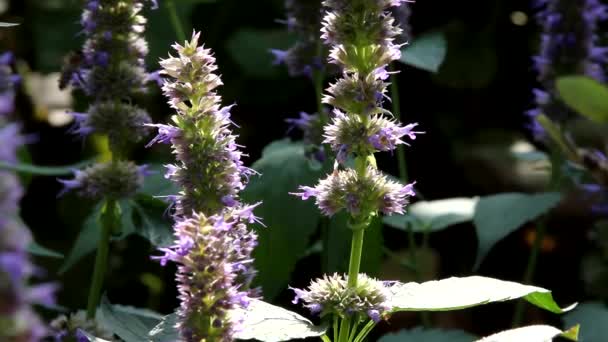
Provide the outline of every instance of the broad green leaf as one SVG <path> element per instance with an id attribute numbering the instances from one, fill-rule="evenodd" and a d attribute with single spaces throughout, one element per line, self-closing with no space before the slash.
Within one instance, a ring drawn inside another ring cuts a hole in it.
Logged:
<path id="1" fill-rule="evenodd" d="M 533 220 L 547 212 L 558 204 L 561 199 L 561 194 L 557 193 L 526 194 L 520 193 L 504 193 L 480 198 L 475 208 L 475 213 L 473 221 L 475 226 L 479 243 L 477 256 L 474 268 L 475 270 L 480 266 L 481 262 L 495 244 L 527 222 Z"/>
<path id="2" fill-rule="evenodd" d="M 238 331 L 235 335 L 235 339 L 246 340 L 255 339 L 264 342 L 272 342 L 287 341 L 295 339 L 301 339 L 309 337 L 318 337 L 324 334 L 327 330 L 327 326 L 315 326 L 311 321 L 300 315 L 277 306 L 272 305 L 254 298 L 247 309 L 237 309 L 232 312 L 235 317 L 242 318 L 243 320 Z"/>
<path id="3" fill-rule="evenodd" d="M 328 245 L 322 250 L 322 255 L 325 260 L 323 263 L 324 273 L 343 272 L 347 272 L 351 246 L 352 230 L 347 226 L 348 216 L 346 213 L 341 213 L 331 218 L 327 231 L 328 237 Z M 361 272 L 369 274 L 377 274 L 383 257 L 383 251 L 382 220 L 379 218 L 375 218 L 365 232 L 363 250 L 366 252 L 362 254 L 361 267 Z"/>
<path id="4" fill-rule="evenodd" d="M 35 256 L 45 257 L 56 258 L 60 259 L 64 257 L 61 253 L 54 251 L 43 246 L 34 241 L 31 241 L 27 248 L 28 253 L 29 253 Z"/>
<path id="5" fill-rule="evenodd" d="M 273 57 L 269 50 L 274 49 L 285 49 L 292 45 L 294 38 L 287 30 L 281 29 L 266 30 L 252 29 L 243 29 L 236 32 L 227 42 L 227 48 L 233 59 L 240 67 L 244 73 L 250 76 L 264 78 L 271 78 L 280 75 L 283 69 L 273 64 Z"/>
<path id="6" fill-rule="evenodd" d="M 173 234 L 172 225 L 166 212 L 167 204 L 150 197 L 139 196 L 137 200 L 132 203 L 135 212 L 139 218 L 139 223 L 136 228 L 136 233 L 149 241 L 153 245 L 157 247 L 165 247 L 169 245 L 173 242 Z"/>
<path id="7" fill-rule="evenodd" d="M 555 313 L 561 313 L 572 309 L 575 305 L 562 309 L 554 301 L 550 291 L 542 288 L 512 282 L 477 276 L 460 278 L 454 277 L 442 280 L 419 283 L 412 282 L 403 284 L 398 282 L 390 288 L 391 296 L 389 302 L 394 311 L 446 311 L 463 309 L 493 302 L 500 302 L 519 298 L 523 298 L 536 306 Z"/>
<path id="8" fill-rule="evenodd" d="M 4 22 L 0 22 L 0 27 L 12 27 L 20 25 L 19 23 L 12 23 Z"/>
<path id="9" fill-rule="evenodd" d="M 322 176 L 321 167 L 316 163 L 311 161 L 305 156 L 303 144 L 292 142 L 288 140 L 283 140 L 271 143 L 264 151 L 262 158 L 253 164 L 253 168 L 262 174 L 259 176 L 254 176 L 242 195 L 245 201 L 249 203 L 263 202 L 255 211 L 256 215 L 262 218 L 266 226 L 257 230 L 259 234 L 259 244 L 254 251 L 255 257 L 255 265 L 259 272 L 256 278 L 258 284 L 262 286 L 266 298 L 272 298 L 285 288 L 297 261 L 305 252 L 312 235 L 317 229 L 320 215 L 312 200 L 304 201 L 288 192 L 298 192 L 298 185 L 313 185 Z"/>
<path id="10" fill-rule="evenodd" d="M 178 317 L 176 313 L 172 313 L 163 317 L 160 323 L 155 326 L 149 333 L 148 336 L 151 342 L 174 342 L 179 341 L 179 333 L 177 329 L 177 321 Z"/>
<path id="11" fill-rule="evenodd" d="M 477 342 L 513 342 L 517 341 L 528 342 L 543 342 L 552 341 L 553 338 L 559 337 L 563 337 L 573 341 L 578 341 L 578 325 L 566 331 L 563 331 L 554 327 L 546 325 L 533 325 L 524 327 L 508 330 L 477 340 Z"/>
<path id="12" fill-rule="evenodd" d="M 412 43 L 403 47 L 402 50 L 401 62 L 415 67 L 421 69 L 433 72 L 437 72 L 444 60 L 447 52 L 447 42 L 443 33 L 439 32 L 432 32 L 428 33 L 425 33 L 414 39 Z"/>
<path id="13" fill-rule="evenodd" d="M 150 164 L 149 169 L 153 173 L 144 179 L 144 184 L 139 192 L 145 194 L 156 197 L 161 197 L 171 195 L 175 195 L 179 193 L 180 189 L 176 184 L 165 177 L 166 170 L 164 166 L 160 164 Z"/>
<path id="14" fill-rule="evenodd" d="M 97 205 L 92 211 L 90 215 L 86 218 L 82 226 L 82 228 L 72 248 L 68 254 L 64 262 L 58 271 L 59 275 L 64 273 L 81 259 L 95 250 L 99 240 L 99 236 L 101 229 L 100 217 L 101 211 L 101 205 Z"/>
<path id="15" fill-rule="evenodd" d="M 603 123 L 608 123 L 608 88 L 604 85 L 591 78 L 583 76 L 566 76 L 558 79 L 556 83 L 556 87 L 562 100 L 570 107 L 575 110 L 580 114 L 596 122 Z"/>
<path id="16" fill-rule="evenodd" d="M 52 167 L 40 166 L 19 162 L 21 163 L 9 163 L 4 161 L 0 161 L 0 169 L 15 171 L 15 172 L 22 173 L 47 176 L 59 176 L 68 175 L 72 174 L 74 170 L 82 168 L 90 165 L 93 161 L 85 161 L 72 165 L 68 166 Z"/>
<path id="17" fill-rule="evenodd" d="M 121 213 L 120 222 L 120 227 L 116 227 L 120 229 L 119 239 L 123 239 L 128 236 L 132 234 L 136 231 L 135 225 L 133 219 L 133 201 L 124 199 L 119 201 L 120 215 Z"/>
<path id="18" fill-rule="evenodd" d="M 408 225 L 416 232 L 433 232 L 442 230 L 452 225 L 470 221 L 473 219 L 474 211 L 478 198 L 451 198 L 442 200 L 428 201 L 421 201 L 409 206 L 405 215 L 394 215 L 384 217 L 384 223 L 392 227 L 403 230 L 408 230 Z"/>
<path id="19" fill-rule="evenodd" d="M 470 342 L 475 341 L 476 337 L 464 331 L 458 330 L 428 329 L 417 328 L 409 330 L 402 330 L 398 332 L 385 335 L 380 338 L 377 342 L 456 342 Z"/>
<path id="20" fill-rule="evenodd" d="M 161 321 L 163 317 L 156 313 L 146 309 L 140 309 L 127 306 L 117 305 L 112 305 L 104 295 L 101 301 L 100 307 L 101 313 L 101 320 L 104 326 L 105 326 L 126 342 L 136 342 L 147 341 L 149 332 Z"/>
<path id="21" fill-rule="evenodd" d="M 580 304 L 575 310 L 563 316 L 563 320 L 567 326 L 570 326 L 580 324 L 580 340 L 587 342 L 601 342 L 605 341 L 608 334 L 608 307 L 600 302 L 588 302 Z"/>

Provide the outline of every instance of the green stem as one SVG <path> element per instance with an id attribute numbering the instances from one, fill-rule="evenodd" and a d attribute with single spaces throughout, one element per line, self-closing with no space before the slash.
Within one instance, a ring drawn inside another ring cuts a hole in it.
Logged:
<path id="1" fill-rule="evenodd" d="M 338 341 L 339 337 L 339 317 L 336 315 L 334 315 L 333 318 L 333 329 L 334 341 Z"/>
<path id="2" fill-rule="evenodd" d="M 353 342 L 359 342 L 363 341 L 375 326 L 376 324 L 377 323 L 372 320 L 370 320 L 363 328 L 355 338 Z"/>
<path id="3" fill-rule="evenodd" d="M 323 341 L 324 342 L 331 342 L 331 339 L 326 335 L 322 335 L 321 338 Z"/>
<path id="4" fill-rule="evenodd" d="M 532 284 L 542 245 L 547 229 L 547 221 L 545 217 L 538 222 L 536 229 L 536 233 L 534 242 L 528 261 L 523 280 L 524 284 Z M 550 190 L 555 191 L 559 189 L 561 178 L 561 172 L 560 170 L 562 159 L 557 148 L 553 148 L 551 155 L 551 173 Z M 519 300 L 516 307 L 512 323 L 512 327 L 516 327 L 522 324 L 526 302 L 523 300 Z"/>
<path id="5" fill-rule="evenodd" d="M 361 227 L 362 225 L 366 225 L 366 223 L 361 224 L 353 230 L 353 235 L 351 245 L 351 251 L 349 264 L 348 281 L 348 287 L 353 288 L 357 286 L 358 274 L 359 274 L 362 252 L 365 227 Z"/>
<path id="6" fill-rule="evenodd" d="M 401 120 L 401 112 L 399 92 L 397 74 L 392 74 L 390 78 L 391 82 L 390 91 L 391 91 L 392 111 L 393 114 L 398 121 Z M 403 145 L 398 145 L 397 150 L 398 167 L 399 173 L 399 177 L 404 183 L 408 183 L 408 177 L 407 166 L 404 149 Z M 391 64 L 391 71 L 397 70 L 393 63 Z"/>
<path id="7" fill-rule="evenodd" d="M 118 208 L 115 200 L 107 200 L 106 202 L 100 218 L 101 222 L 101 228 L 99 244 L 98 244 L 92 281 L 87 304 L 87 319 L 95 319 L 96 310 L 100 300 L 106 270 L 109 251 L 109 245 L 111 233 L 114 225 L 118 217 Z"/>
<path id="8" fill-rule="evenodd" d="M 187 40 L 183 27 L 182 23 L 177 12 L 175 4 L 173 0 L 165 0 L 165 4 L 170 17 L 171 23 L 176 34 L 178 41 L 182 43 Z"/>
<path id="9" fill-rule="evenodd" d="M 350 342 L 348 341 L 350 330 L 350 325 L 351 321 L 349 317 L 347 317 L 342 319 L 342 321 L 340 325 L 340 330 L 339 335 L 338 342 Z"/>

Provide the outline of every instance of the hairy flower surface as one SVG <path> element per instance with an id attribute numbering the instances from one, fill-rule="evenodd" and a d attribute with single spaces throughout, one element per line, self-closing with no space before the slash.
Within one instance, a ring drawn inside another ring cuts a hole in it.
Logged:
<path id="1" fill-rule="evenodd" d="M 176 43 L 173 47 L 179 55 L 161 61 L 161 74 L 167 76 L 163 86 L 164 93 L 169 99 L 169 103 L 178 113 L 172 117 L 173 125 L 154 125 L 158 130 L 158 135 L 149 143 L 171 143 L 177 160 L 176 165 L 168 165 L 166 176 L 181 187 L 181 193 L 175 196 L 176 203 L 174 233 L 177 239 L 172 247 L 160 249 L 165 255 L 156 258 L 164 265 L 170 260 L 178 265 L 177 279 L 180 303 L 178 327 L 181 337 L 188 342 L 213 341 L 231 341 L 240 321 L 231 311 L 238 308 L 246 308 L 251 298 L 258 296 L 257 291 L 249 288 L 255 274 L 251 254 L 257 243 L 257 235 L 247 227 L 247 223 L 259 222 L 252 212 L 256 205 L 245 205 L 240 202 L 239 195 L 253 171 L 243 165 L 241 158 L 242 154 L 231 130 L 230 110 L 233 106 L 221 107 L 221 98 L 214 90 L 223 83 L 216 72 L 215 60 L 210 51 L 198 45 L 199 34 L 195 32 L 191 40 L 182 46 Z"/>
<path id="2" fill-rule="evenodd" d="M 32 264 L 27 249 L 32 240 L 30 231 L 19 218 L 19 203 L 23 194 L 23 190 L 16 175 L 6 170 L 0 170 L 0 341 L 17 341 L 36 342 L 41 340 L 46 334 L 47 330 L 33 309 L 33 304 L 41 304 L 50 305 L 54 304 L 54 294 L 56 286 L 52 284 L 30 285 L 31 278 L 40 271 Z M 7 103 L 14 100 L 14 92 L 13 87 L 17 77 L 13 76 L 9 65 L 13 56 L 5 53 L 0 59 L 0 127 L 0 162 L 13 163 L 17 161 L 17 149 L 26 141 L 20 132 L 20 125 L 8 122 L 8 116 L 14 108 L 14 103 Z"/>
<path id="3" fill-rule="evenodd" d="M 73 189 L 81 196 L 93 199 L 109 198 L 116 199 L 124 198 L 133 196 L 139 189 L 143 185 L 144 177 L 149 174 L 147 165 L 138 166 L 132 162 L 128 161 L 118 161 L 112 162 L 96 164 L 83 170 L 74 170 L 74 179 L 64 180 L 59 180 L 64 186 L 62 194 Z"/>
<path id="4" fill-rule="evenodd" d="M 567 75 L 578 74 L 586 75 L 599 81 L 605 81 L 603 68 L 608 59 L 608 47 L 599 45 L 600 40 L 596 33 L 600 22 L 608 19 L 608 7 L 597 0 L 583 0 L 579 1 L 559 0 L 533 0 L 534 6 L 538 8 L 537 21 L 543 30 L 539 54 L 534 57 L 534 66 L 538 76 L 538 80 L 542 87 L 533 90 L 536 107 L 526 112 L 531 119 L 529 127 L 536 139 L 543 139 L 545 132 L 535 118 L 541 114 L 545 114 L 554 120 L 562 122 L 578 115 L 559 100 L 555 88 L 555 83 L 558 77 Z"/>
<path id="5" fill-rule="evenodd" d="M 363 176 L 359 174 L 353 169 L 348 169 L 334 172 L 318 183 L 315 187 L 300 186 L 301 193 L 293 193 L 305 200 L 311 197 L 316 197 L 316 204 L 325 215 L 331 216 L 343 209 L 347 210 L 352 216 L 356 217 L 362 213 L 374 212 L 379 210 L 388 215 L 396 213 L 400 214 L 404 212 L 404 208 L 409 202 L 409 198 L 415 195 L 413 187 L 414 183 L 405 186 L 391 180 L 376 169 L 370 166 Z"/>
<path id="6" fill-rule="evenodd" d="M 359 274 L 356 288 L 347 287 L 347 277 L 342 275 L 334 274 L 330 276 L 326 275 L 322 278 L 313 280 L 308 288 L 304 290 L 300 289 L 292 288 L 296 295 L 293 301 L 294 305 L 300 301 L 304 302 L 304 306 L 310 309 L 312 313 L 318 314 L 322 317 L 326 315 L 337 315 L 341 317 L 347 317 L 357 314 L 365 314 L 370 318 L 376 322 L 380 321 L 387 313 L 390 308 L 387 303 L 388 293 L 387 289 L 382 281 L 371 278 L 364 274 Z"/>
<path id="7" fill-rule="evenodd" d="M 150 142 L 171 143 L 178 164 L 168 166 L 167 176 L 181 186 L 182 191 L 176 198 L 176 214 L 180 216 L 198 212 L 208 215 L 216 214 L 223 208 L 233 206 L 238 202 L 238 192 L 243 189 L 249 177 L 254 171 L 244 166 L 241 160 L 242 153 L 238 148 L 231 130 L 230 110 L 233 106 L 221 107 L 221 97 L 213 90 L 222 84 L 219 76 L 214 73 L 217 68 L 214 58 L 208 49 L 198 45 L 198 32 L 190 42 L 186 42 L 184 46 L 173 45 L 179 56 L 161 60 L 162 74 L 169 77 L 163 86 L 163 90 L 173 108 L 177 109 L 177 114 L 172 117 L 173 125 L 156 125 L 160 134 Z"/>

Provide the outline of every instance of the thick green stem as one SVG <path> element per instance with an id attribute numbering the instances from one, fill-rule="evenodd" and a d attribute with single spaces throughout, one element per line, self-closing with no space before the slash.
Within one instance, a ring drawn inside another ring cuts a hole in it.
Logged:
<path id="1" fill-rule="evenodd" d="M 179 17 L 175 4 L 173 0 L 165 0 L 165 4 L 170 18 L 171 23 L 176 34 L 176 36 L 179 42 L 182 43 L 187 40 L 183 27 L 183 25 Z"/>
<path id="2" fill-rule="evenodd" d="M 349 342 L 349 339 L 348 341 L 350 331 L 351 319 L 348 317 L 344 318 L 343 318 L 341 322 L 339 335 L 338 342 Z"/>
<path id="3" fill-rule="evenodd" d="M 101 228 L 99 244 L 98 244 L 91 286 L 88 299 L 87 308 L 87 319 L 94 319 L 97 307 L 99 303 L 100 299 L 107 266 L 107 262 L 109 251 L 110 236 L 119 215 L 119 209 L 115 200 L 107 200 L 102 212 L 100 219 L 101 221 Z"/>
<path id="4" fill-rule="evenodd" d="M 390 79 L 391 83 L 390 92 L 391 90 L 392 111 L 393 115 L 397 120 L 401 120 L 401 112 L 399 92 L 397 74 L 392 74 Z M 399 177 L 404 183 L 408 183 L 408 176 L 407 165 L 403 145 L 398 145 L 397 149 L 398 169 L 399 173 Z M 394 65 L 395 64 L 391 64 L 391 71 L 394 71 L 396 69 Z"/>
<path id="5" fill-rule="evenodd" d="M 356 287 L 359 273 L 362 253 L 365 228 L 357 227 L 359 229 L 353 230 L 353 235 L 351 245 L 351 251 L 349 264 L 348 281 L 348 286 L 352 288 Z"/>
<path id="6" fill-rule="evenodd" d="M 377 323 L 372 320 L 370 320 L 363 328 L 355 338 L 353 342 L 360 342 L 364 340 L 372 329 L 376 326 Z"/>

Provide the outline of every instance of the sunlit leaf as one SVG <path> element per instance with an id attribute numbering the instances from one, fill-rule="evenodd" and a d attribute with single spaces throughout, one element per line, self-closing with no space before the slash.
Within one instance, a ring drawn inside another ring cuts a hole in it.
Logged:
<path id="1" fill-rule="evenodd" d="M 504 193 L 491 196 L 482 197 L 477 203 L 473 222 L 475 226 L 479 243 L 477 256 L 474 269 L 479 267 L 483 259 L 495 244 L 520 227 L 527 222 L 535 219 L 541 215 L 547 212 L 558 204 L 561 199 L 561 194 L 557 193 L 526 194 L 520 193 Z"/>
<path id="2" fill-rule="evenodd" d="M 477 340 L 477 342 L 513 342 L 517 341 L 534 342 L 543 342 L 552 341 L 552 339 L 559 336 L 574 341 L 578 341 L 578 325 L 566 331 L 563 331 L 554 327 L 546 325 L 533 325 L 524 327 L 508 330 Z"/>
<path id="3" fill-rule="evenodd" d="M 443 32 L 429 32 L 421 35 L 415 38 L 413 42 L 403 47 L 402 50 L 401 62 L 415 67 L 421 69 L 433 72 L 437 72 L 444 60 L 447 52 L 447 42 Z"/>
<path id="4" fill-rule="evenodd" d="M 581 304 L 574 310 L 563 316 L 563 320 L 567 326 L 570 326 L 580 324 L 580 340 L 583 341 L 596 342 L 604 341 L 608 335 L 608 308 L 602 302 L 587 302 Z"/>
<path id="5" fill-rule="evenodd" d="M 419 283 L 397 283 L 390 288 L 391 295 L 390 304 L 394 311 L 446 311 L 463 309 L 493 302 L 500 302 L 519 298 L 523 298 L 536 306 L 555 313 L 561 313 L 572 309 L 574 305 L 563 309 L 558 306 L 553 299 L 550 291 L 542 288 L 512 282 L 477 276 L 460 278 L 454 277 L 442 280 Z"/>
<path id="6" fill-rule="evenodd" d="M 0 27 L 12 27 L 20 25 L 19 23 L 12 23 L 4 22 L 0 22 Z"/>
<path id="7" fill-rule="evenodd" d="M 310 321 L 304 317 L 294 312 L 254 299 L 250 304 L 247 309 L 241 309 L 235 310 L 232 314 L 243 319 L 239 329 L 235 335 L 236 339 L 246 340 L 255 339 L 264 342 L 273 342 L 286 341 L 311 337 L 317 337 L 323 335 L 328 328 L 325 326 L 316 326 Z"/>
<path id="8" fill-rule="evenodd" d="M 592 120 L 600 123 L 604 123 L 608 122 L 608 87 L 591 78 L 582 76 L 566 76 L 558 79 L 556 83 L 556 87 L 562 100 L 569 106 L 575 110 L 580 114 Z"/>
<path id="9" fill-rule="evenodd" d="M 474 211 L 478 198 L 451 198 L 442 200 L 428 201 L 421 201 L 409 206 L 405 215 L 394 215 L 384 217 L 384 223 L 392 227 L 403 230 L 407 230 L 408 226 L 416 232 L 432 232 L 439 231 L 456 224 L 471 221 L 474 215 Z"/>

